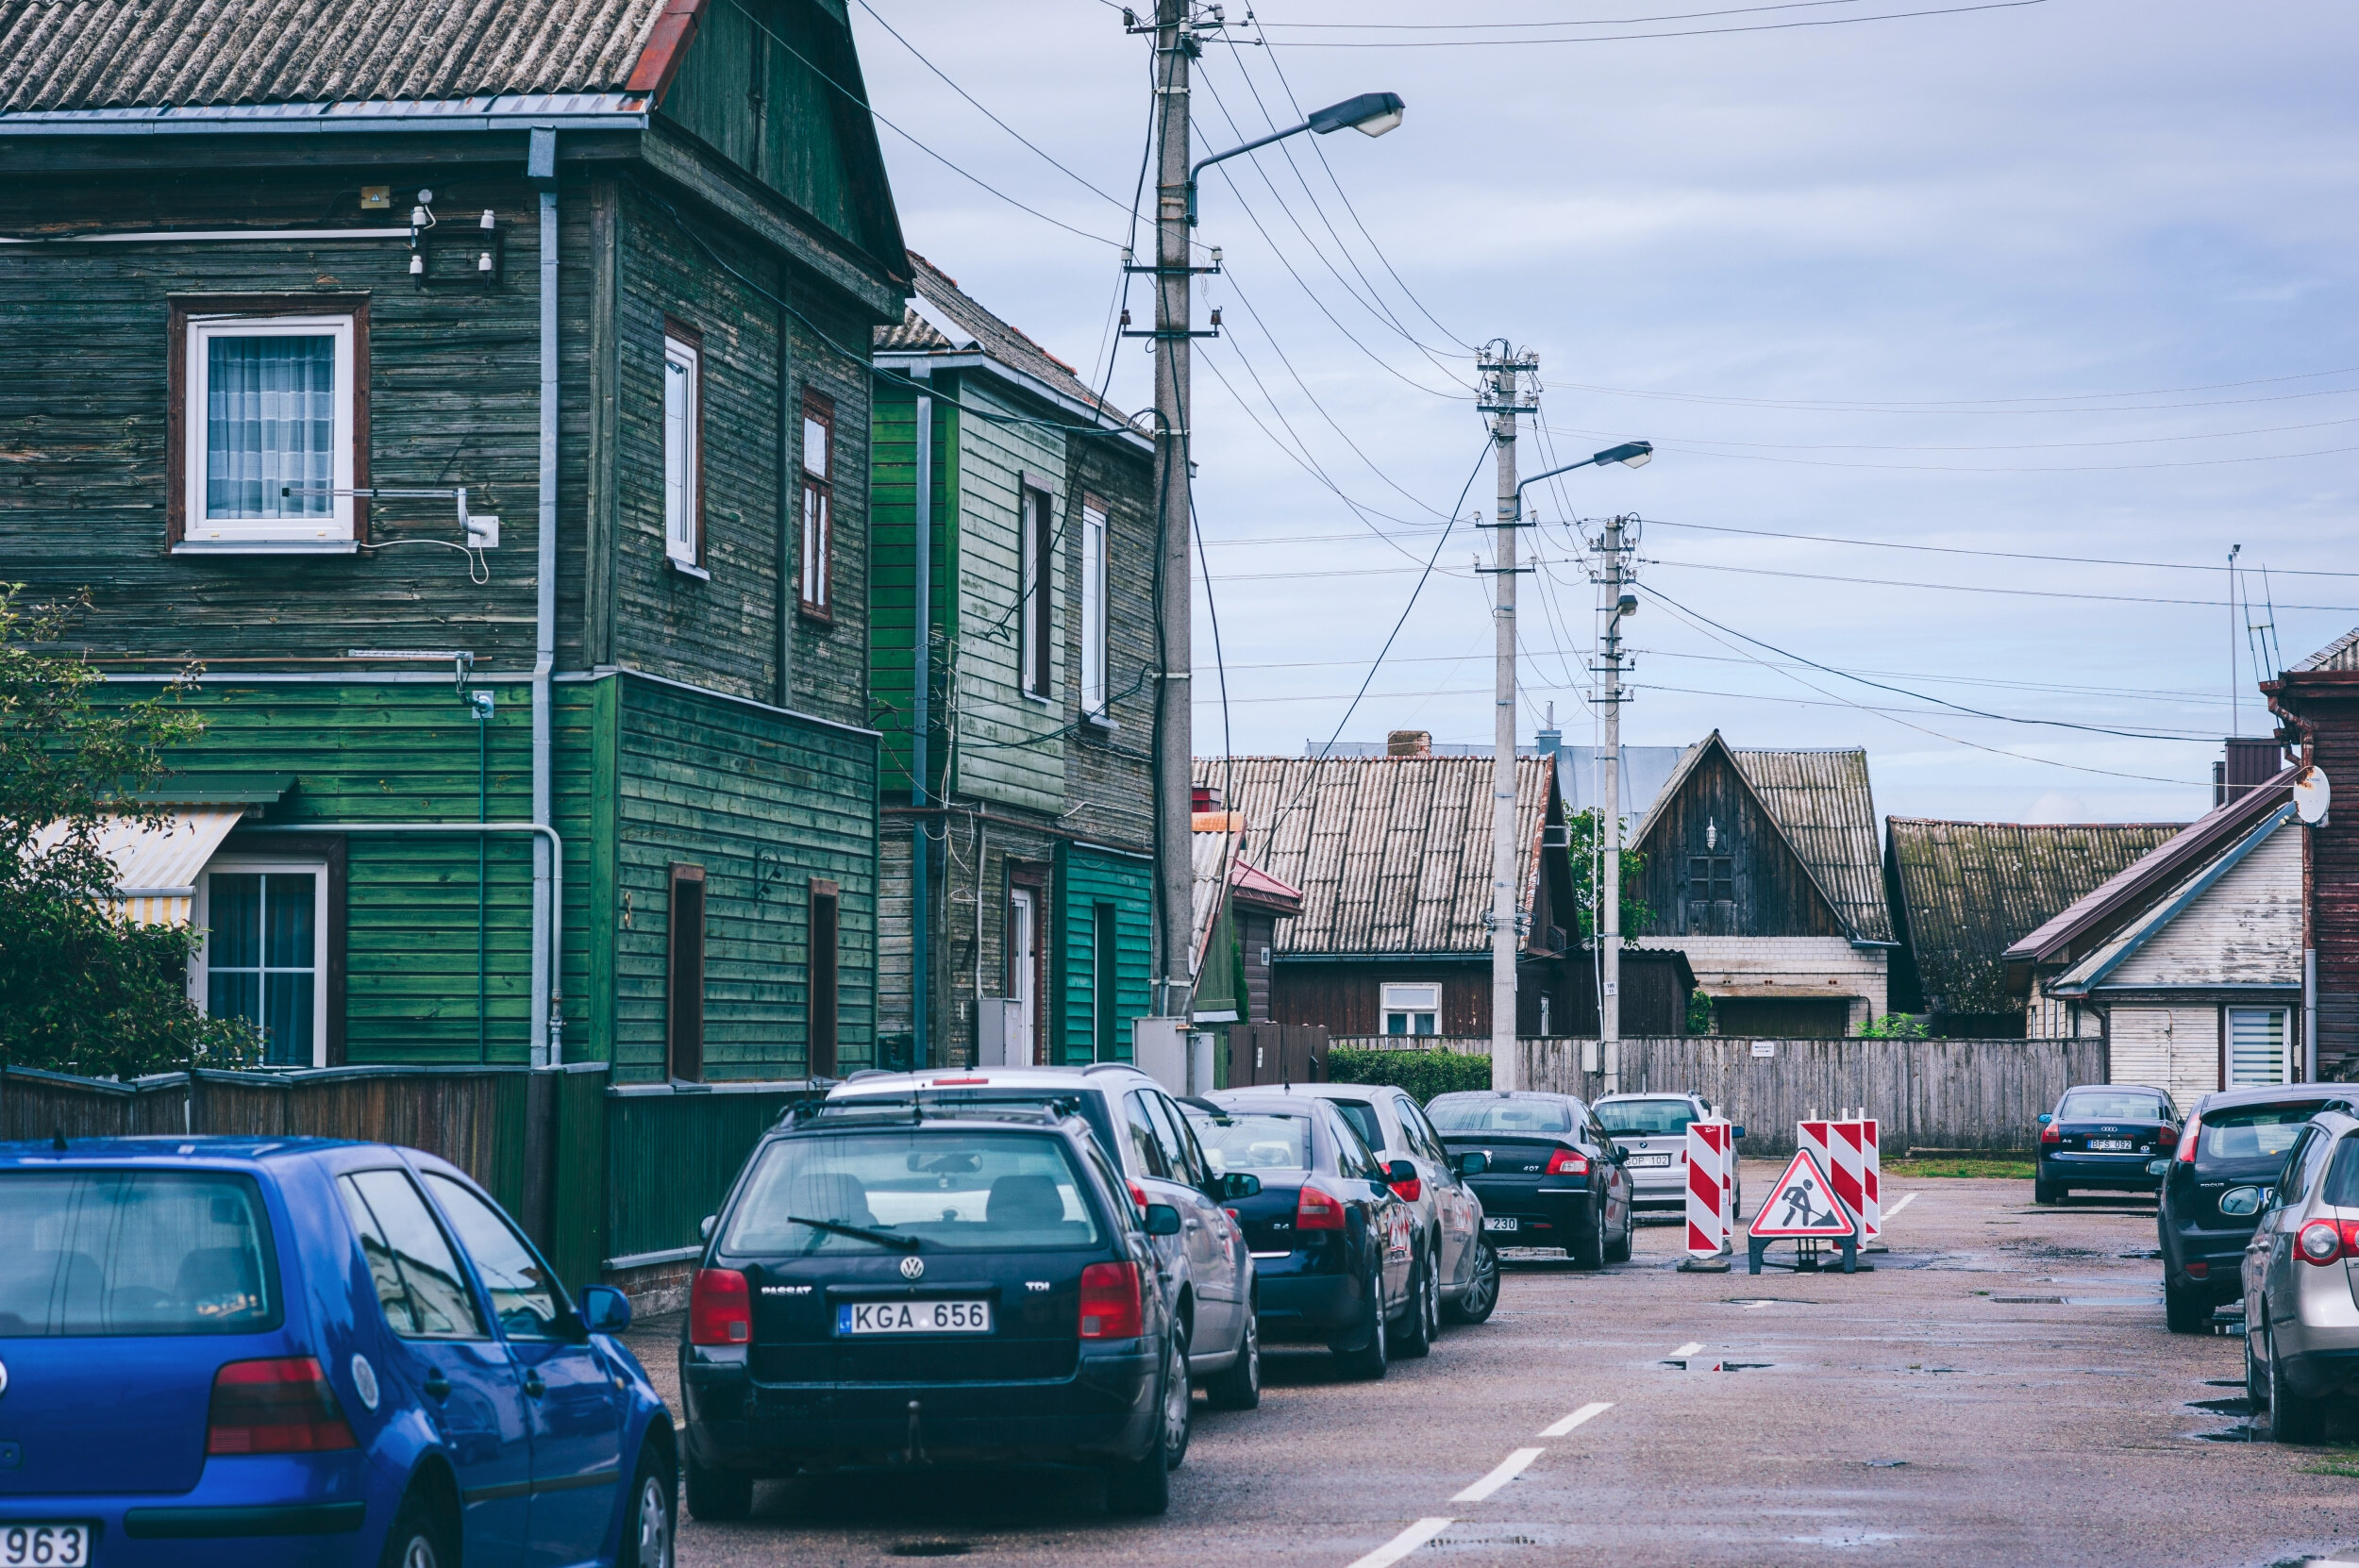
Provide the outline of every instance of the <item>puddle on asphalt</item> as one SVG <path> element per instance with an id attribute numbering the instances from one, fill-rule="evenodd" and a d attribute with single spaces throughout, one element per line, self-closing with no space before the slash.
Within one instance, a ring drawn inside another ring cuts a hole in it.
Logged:
<path id="1" fill-rule="evenodd" d="M 1864 1462 L 1866 1468 L 1886 1469 L 1895 1469 L 1908 1466 L 1909 1461 L 1902 1460 L 1870 1460 Z"/>
<path id="2" fill-rule="evenodd" d="M 2183 1435 L 2197 1441 L 2228 1443 L 2250 1443 L 2260 1441 L 2256 1428 L 2250 1421 L 2237 1423 L 2230 1427 L 2188 1433 Z"/>
<path id="3" fill-rule="evenodd" d="M 943 1540 L 939 1541 L 907 1541 L 894 1543 L 886 1549 L 886 1555 L 898 1558 L 930 1558 L 962 1556 L 969 1554 L 971 1547 L 969 1543 Z"/>
<path id="4" fill-rule="evenodd" d="M 1907 1538 L 1899 1533 L 1866 1530 L 1849 1530 L 1831 1528 L 1813 1535 L 1785 1537 L 1787 1543 L 1835 1549 L 1857 1548 L 1900 1541 Z"/>
<path id="5" fill-rule="evenodd" d="M 2240 1378 L 2203 1379 L 2203 1386 L 2235 1388 L 2241 1389 L 2246 1386 L 2244 1380 Z"/>
<path id="6" fill-rule="evenodd" d="M 2161 1294 L 2123 1297 L 2095 1297 L 2070 1296 L 2063 1298 L 2064 1304 L 2086 1307 L 2161 1307 L 2164 1303 Z"/>
<path id="7" fill-rule="evenodd" d="M 1682 1359 L 1667 1359 L 1658 1363 L 1688 1372 L 1737 1372 L 1770 1368 L 1775 1363 L 1723 1360 L 1712 1361 L 1700 1357 Z"/>
<path id="8" fill-rule="evenodd" d="M 2238 1396 L 2184 1402 L 2187 1409 L 2216 1413 L 2241 1416 L 2248 1416 L 2253 1413 L 2249 1397 Z"/>

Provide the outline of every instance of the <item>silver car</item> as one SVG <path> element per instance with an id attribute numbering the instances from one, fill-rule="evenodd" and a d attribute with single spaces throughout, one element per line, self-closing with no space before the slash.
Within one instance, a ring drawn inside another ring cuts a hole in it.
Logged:
<path id="1" fill-rule="evenodd" d="M 1698 1095 L 1662 1093 L 1625 1093 L 1604 1095 L 1593 1103 L 1594 1114 L 1616 1144 L 1630 1156 L 1625 1165 L 1633 1184 L 1633 1207 L 1638 1209 L 1684 1209 L 1687 1191 L 1686 1137 L 1689 1123 L 1712 1117 L 1712 1105 Z M 1743 1213 L 1741 1176 L 1733 1193 L 1735 1214 Z"/>
<path id="2" fill-rule="evenodd" d="M 2268 1407 L 2272 1435 L 2282 1443 L 2321 1442 L 2329 1408 L 2359 1393 L 2359 1120 L 2337 1109 L 2313 1117 L 2290 1147 L 2275 1187 L 2247 1186 L 2220 1195 L 2222 1213 L 2248 1205 L 2260 1210 L 2256 1230 L 2243 1259 L 2247 1391 L 2255 1408 Z"/>

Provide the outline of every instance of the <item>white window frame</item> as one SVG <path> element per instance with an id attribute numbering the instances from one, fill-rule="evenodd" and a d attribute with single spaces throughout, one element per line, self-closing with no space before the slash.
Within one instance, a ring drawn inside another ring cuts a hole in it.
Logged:
<path id="1" fill-rule="evenodd" d="M 666 559 L 692 569 L 699 565 L 702 523 L 699 505 L 701 457 L 701 356 L 699 348 L 668 333 L 664 338 L 663 431 L 663 487 Z M 675 366 L 685 373 L 678 383 L 685 407 L 679 412 L 679 440 L 675 443 Z"/>
<path id="2" fill-rule="evenodd" d="M 2292 1045 L 2292 1008 L 2282 1005 L 2250 1007 L 2232 1006 L 2224 1009 L 2222 1022 L 2223 1054 L 2223 1089 L 2292 1083 L 2296 1077 Z M 2235 1065 L 2237 1019 L 2239 1015 L 2277 1015 L 2277 1060 L 2280 1076 L 2273 1079 L 2253 1082 L 2235 1078 Z"/>
<path id="3" fill-rule="evenodd" d="M 198 874 L 192 908 L 193 925 L 206 935 L 191 957 L 189 966 L 189 994 L 200 1013 L 206 1011 L 209 987 L 209 882 L 213 873 L 310 875 L 314 884 L 313 1022 L 310 1064 L 315 1067 L 326 1067 L 328 1014 L 328 864 L 323 859 L 223 855 L 209 862 Z"/>
<path id="4" fill-rule="evenodd" d="M 1080 705 L 1084 716 L 1104 717 L 1108 709 L 1109 566 L 1109 531 L 1106 511 L 1085 500 L 1081 508 L 1080 553 L 1081 557 Z"/>
<path id="5" fill-rule="evenodd" d="M 1396 983 L 1380 983 L 1380 1013 L 1383 1034 L 1430 1037 L 1438 1034 L 1438 1017 L 1442 1000 L 1442 987 L 1438 982 Z M 1406 1027 L 1397 1030 L 1391 1026 L 1395 1015 L 1403 1018 Z"/>
<path id="6" fill-rule="evenodd" d="M 185 518 L 177 549 L 352 553 L 355 549 L 355 499 L 347 493 L 332 495 L 327 515 L 292 519 L 211 518 L 207 514 L 208 493 L 209 342 L 213 338 L 331 336 L 334 340 L 333 414 L 330 484 L 338 492 L 353 489 L 354 432 L 355 315 L 344 313 L 191 316 L 184 349 L 183 403 L 179 410 L 184 456 L 183 492 Z"/>

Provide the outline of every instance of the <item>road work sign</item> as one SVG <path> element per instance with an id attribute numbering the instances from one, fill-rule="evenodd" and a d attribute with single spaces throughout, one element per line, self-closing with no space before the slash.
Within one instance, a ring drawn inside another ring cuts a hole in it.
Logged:
<path id="1" fill-rule="evenodd" d="M 1832 1242 L 1842 1247 L 1845 1273 L 1855 1272 L 1859 1226 L 1849 1209 L 1835 1194 L 1825 1168 L 1810 1148 L 1799 1148 L 1782 1176 L 1760 1204 L 1748 1232 L 1749 1272 L 1758 1274 L 1770 1241 L 1789 1239 L 1804 1243 Z"/>

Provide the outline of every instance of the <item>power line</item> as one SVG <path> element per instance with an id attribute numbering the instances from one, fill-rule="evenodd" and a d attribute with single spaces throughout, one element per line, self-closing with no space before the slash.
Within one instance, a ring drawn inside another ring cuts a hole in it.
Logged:
<path id="1" fill-rule="evenodd" d="M 2359 415 L 2325 421 L 2222 432 L 2190 432 L 2143 437 L 2069 442 L 2036 442 L 1972 444 L 1812 443 L 1786 442 L 1746 442 L 1716 438 L 1657 436 L 1656 444 L 1666 449 L 1694 449 L 1706 446 L 1743 447 L 1773 451 L 1858 451 L 1928 453 L 2006 452 L 2099 448 L 2187 441 L 2237 439 L 2267 434 L 2290 433 L 2359 424 Z M 1565 426 L 1564 433 L 1612 440 L 1621 439 L 1620 433 Z"/>
<path id="2" fill-rule="evenodd" d="M 1765 453 L 1716 452 L 1691 445 L 1673 447 L 1658 442 L 1658 449 L 1723 459 L 1886 472 L 1930 472 L 1973 474 L 2044 474 L 2128 472 L 2298 459 L 2359 451 L 2359 445 L 2300 452 L 2208 459 L 2175 459 L 2124 464 L 2062 464 L 2042 466 L 1847 462 L 1824 459 L 1772 456 Z"/>
<path id="3" fill-rule="evenodd" d="M 1954 412 L 2098 413 L 2185 409 L 2350 394 L 2359 388 L 2325 389 L 2265 398 L 2208 400 L 2200 403 L 2079 409 L 2017 408 L 2013 405 L 2099 402 L 2102 400 L 2169 395 L 2266 385 L 2359 374 L 2359 366 L 2235 381 L 2117 392 L 2022 395 L 1996 398 L 1942 400 L 1778 399 L 1567 383 L 1565 389 L 1652 400 L 1689 402 L 1797 411 L 1932 413 Z"/>
<path id="4" fill-rule="evenodd" d="M 2230 601 L 2112 594 L 1857 577 L 1716 563 L 1648 558 L 1648 564 L 1691 569 L 1861 585 L 2086 601 L 2148 604 L 2218 609 L 2234 607 Z M 2289 605 L 2276 608 L 2359 615 L 2359 608 L 2309 605 Z"/>
<path id="5" fill-rule="evenodd" d="M 1277 23 L 1255 20 L 1263 30 L 1273 27 L 1296 30 L 1434 31 L 1481 31 L 1525 30 L 1561 26 L 1624 26 L 1844 5 L 1862 4 L 1865 0 L 1785 0 L 1782 3 L 1701 11 L 1612 19 L 1554 19 L 1531 22 L 1403 24 L 1360 23 Z"/>
<path id="6" fill-rule="evenodd" d="M 1873 15 L 1651 33 L 1631 33 L 1586 37 L 1493 39 L 1441 39 L 1401 42 L 1372 41 L 1272 41 L 1271 46 L 1297 48 L 1361 48 L 1388 49 L 1450 47 L 1499 47 L 1640 41 L 1811 28 L 2026 8 L 2045 4 L 2048 0 L 1987 0 L 1983 4 Z"/>
<path id="7" fill-rule="evenodd" d="M 1649 517 L 1648 525 L 1747 536 L 1832 543 L 1844 545 L 2013 559 L 2217 573 L 2219 565 L 2144 560 L 2116 558 L 2093 558 L 1904 542 L 1661 520 Z M 2279 575 L 2359 579 L 2359 573 L 2312 569 L 2271 568 Z"/>

